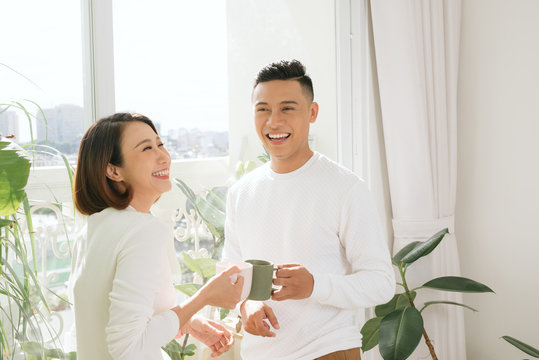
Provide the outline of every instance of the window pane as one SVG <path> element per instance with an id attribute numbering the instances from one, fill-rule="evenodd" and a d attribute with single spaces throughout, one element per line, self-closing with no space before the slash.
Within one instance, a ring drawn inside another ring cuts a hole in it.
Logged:
<path id="1" fill-rule="evenodd" d="M 161 136 L 173 158 L 196 158 L 227 155 L 228 151 L 228 127 L 226 2 L 222 0 L 184 1 L 171 0 L 143 1 L 116 0 L 113 4 L 114 29 L 115 93 L 117 111 L 139 112 L 149 117 L 158 125 Z"/>
<path id="2" fill-rule="evenodd" d="M 29 143 L 33 137 L 35 143 L 51 145 L 66 154 L 74 161 L 83 131 L 83 107 L 81 25 L 80 2 L 69 0 L 44 1 L 36 0 L 5 1 L 2 5 L 2 21 L 0 21 L 0 34 L 2 34 L 2 52 L 0 70 L 0 102 L 4 111 L 0 116 L 0 134 L 5 135 L 14 135 L 17 142 L 21 144 Z M 36 165 L 61 165 L 61 159 L 48 156 L 41 156 L 35 161 Z M 16 101 L 29 111 L 31 119 L 31 127 L 23 110 L 19 109 Z M 7 104 L 13 105 L 6 110 Z"/>

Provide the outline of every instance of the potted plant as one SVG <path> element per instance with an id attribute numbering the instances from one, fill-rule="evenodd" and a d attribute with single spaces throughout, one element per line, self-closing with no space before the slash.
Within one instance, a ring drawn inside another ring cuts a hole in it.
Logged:
<path id="1" fill-rule="evenodd" d="M 38 278 L 38 263 L 36 259 L 36 240 L 34 232 L 31 207 L 26 190 L 32 162 L 36 149 L 33 142 L 25 149 L 14 142 L 12 134 L 0 134 L 0 336 L 0 346 L 1 358 L 12 359 L 20 358 L 37 359 L 57 358 L 62 359 L 74 359 L 75 353 L 66 354 L 59 349 L 46 349 L 46 338 L 57 338 L 49 319 L 50 310 L 46 295 L 51 293 L 43 288 Z M 35 107 L 35 112 L 44 115 L 40 106 L 31 100 L 0 103 L 0 115 L 10 108 L 20 113 L 29 121 L 32 140 L 33 136 L 31 123 L 34 116 L 28 106 Z M 64 155 L 63 159 L 72 178 L 72 170 Z M 31 81 L 7 65 L 0 63 L 4 67 Z M 59 153 L 52 148 L 41 147 L 47 152 Z"/>
<path id="2" fill-rule="evenodd" d="M 29 176 L 31 164 L 31 155 L 25 150 L 6 137 L 0 139 L 0 300 L 1 305 L 0 320 L 0 342 L 2 354 L 8 359 L 13 359 L 21 354 L 21 350 L 29 354 L 29 358 L 72 358 L 73 354 L 65 354 L 59 349 L 52 350 L 46 349 L 45 342 L 46 337 L 54 334 L 54 329 L 50 326 L 46 312 L 51 312 L 44 292 L 38 279 L 38 271 L 36 257 L 36 243 L 34 235 L 30 205 L 25 189 Z M 12 265 L 16 262 L 21 263 L 20 271 Z M 22 221 L 26 222 L 26 227 L 21 226 Z M 40 324 L 46 325 L 41 328 Z"/>
<path id="3" fill-rule="evenodd" d="M 425 302 L 419 310 L 414 302 L 418 291 L 424 288 L 442 291 L 448 291 L 476 293 L 494 292 L 489 287 L 473 280 L 461 277 L 451 276 L 440 277 L 429 281 L 417 288 L 410 289 L 405 278 L 407 269 L 418 259 L 431 253 L 439 244 L 448 232 L 447 228 L 438 232 L 424 242 L 419 241 L 413 242 L 401 249 L 392 259 L 393 265 L 397 267 L 401 280 L 398 284 L 404 291 L 395 295 L 388 303 L 374 307 L 376 316 L 365 323 L 361 330 L 363 337 L 363 351 L 367 351 L 378 345 L 380 353 L 385 360 L 400 360 L 407 359 L 415 349 L 423 336 L 433 360 L 438 359 L 434 347 L 423 325 L 422 312 L 433 305 L 447 305 L 464 307 L 474 311 L 476 310 L 464 304 L 447 301 L 433 301 Z"/>

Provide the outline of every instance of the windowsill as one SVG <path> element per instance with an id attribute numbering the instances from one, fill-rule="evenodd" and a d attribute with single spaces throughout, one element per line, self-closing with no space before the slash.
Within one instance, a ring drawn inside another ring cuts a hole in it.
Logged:
<path id="1" fill-rule="evenodd" d="M 171 182 L 175 178 L 179 178 L 186 183 L 196 191 L 202 189 L 225 184 L 233 174 L 234 169 L 231 165 L 229 156 L 217 157 L 197 159 L 180 159 L 172 161 L 170 176 Z M 31 168 L 30 175 L 26 189 L 30 199 L 35 200 L 55 202 L 57 201 L 68 202 L 72 202 L 71 192 L 71 188 L 67 171 L 64 166 L 45 166 L 41 167 Z M 177 188 L 173 182 L 173 192 Z M 170 195 L 166 195 L 165 198 L 170 198 Z"/>

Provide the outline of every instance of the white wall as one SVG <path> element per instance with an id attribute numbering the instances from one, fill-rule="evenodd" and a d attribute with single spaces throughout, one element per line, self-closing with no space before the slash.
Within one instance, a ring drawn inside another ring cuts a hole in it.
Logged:
<path id="1" fill-rule="evenodd" d="M 262 154 L 262 148 L 254 129 L 251 94 L 254 77 L 262 67 L 279 60 L 296 58 L 304 64 L 313 81 L 315 100 L 320 104 L 320 111 L 316 123 L 311 126 L 311 134 L 315 136 L 315 149 L 337 161 L 337 126 L 335 36 L 335 2 L 326 0 L 297 0 L 293 1 L 281 0 L 264 1 L 246 0 L 227 1 L 229 64 L 229 92 L 230 144 L 231 166 L 238 160 L 256 160 L 256 156 Z M 241 139 L 247 140 L 243 148 Z"/>
<path id="2" fill-rule="evenodd" d="M 539 118 L 539 0 L 463 0 L 462 5 L 462 22 L 458 108 L 458 176 L 456 226 L 463 275 L 487 284 L 497 291 L 495 295 L 465 295 L 466 303 L 478 309 L 478 313 L 466 312 L 467 359 L 520 359 L 527 356 L 499 338 L 504 335 L 511 335 L 539 348 L 539 301 L 539 268 L 538 264 L 539 244 Z"/>

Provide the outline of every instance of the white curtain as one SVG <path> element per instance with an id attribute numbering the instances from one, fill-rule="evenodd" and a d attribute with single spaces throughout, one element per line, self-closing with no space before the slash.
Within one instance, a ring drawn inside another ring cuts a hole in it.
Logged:
<path id="1" fill-rule="evenodd" d="M 371 0 L 373 32 L 379 90 L 393 220 L 394 240 L 394 254 L 411 241 L 424 240 L 447 226 L 451 232 L 434 252 L 413 264 L 407 272 L 407 282 L 412 287 L 416 287 L 435 277 L 460 274 L 457 246 L 454 230 L 454 218 L 456 187 L 456 104 L 460 26 L 460 0 Z M 463 312 L 462 308 L 448 305 L 434 305 L 424 311 L 425 329 L 432 341 L 439 359 L 448 360 L 466 360 Z M 415 304 L 420 309 L 425 301 L 444 299 L 461 303 L 463 297 L 459 294 L 420 290 Z M 429 354 L 423 340 L 410 359 L 427 359 Z"/>

